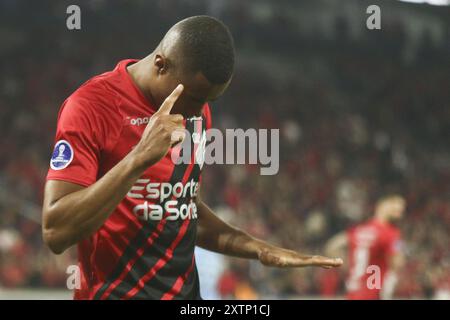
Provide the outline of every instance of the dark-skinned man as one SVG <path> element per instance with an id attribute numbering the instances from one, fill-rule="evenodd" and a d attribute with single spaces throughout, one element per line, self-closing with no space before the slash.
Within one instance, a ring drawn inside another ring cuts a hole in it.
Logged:
<path id="1" fill-rule="evenodd" d="M 231 81 L 234 64 L 234 48 L 232 36 L 226 26 L 216 19 L 205 16 L 196 16 L 180 21 L 169 30 L 155 50 L 142 60 L 121 60 L 114 70 L 95 77 L 85 83 L 64 102 L 59 113 L 55 145 L 47 178 L 43 208 L 43 238 L 50 249 L 58 254 L 77 243 L 79 264 L 81 272 L 81 288 L 75 291 L 75 299 L 200 299 L 198 277 L 194 255 L 195 246 L 232 256 L 258 260 L 264 265 L 278 267 L 320 266 L 327 268 L 340 266 L 343 260 L 302 254 L 266 243 L 220 220 L 200 198 L 201 163 L 174 163 L 173 154 L 184 140 L 186 132 L 202 134 L 212 126 L 208 102 L 221 96 Z M 200 147 L 192 142 L 193 151 Z"/>

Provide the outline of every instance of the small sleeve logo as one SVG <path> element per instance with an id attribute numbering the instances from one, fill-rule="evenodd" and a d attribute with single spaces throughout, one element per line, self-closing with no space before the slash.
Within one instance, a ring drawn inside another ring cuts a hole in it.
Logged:
<path id="1" fill-rule="evenodd" d="M 65 168 L 70 164 L 73 159 L 74 152 L 70 144 L 65 140 L 59 140 L 56 144 L 50 161 L 50 165 L 53 170 L 61 170 Z"/>

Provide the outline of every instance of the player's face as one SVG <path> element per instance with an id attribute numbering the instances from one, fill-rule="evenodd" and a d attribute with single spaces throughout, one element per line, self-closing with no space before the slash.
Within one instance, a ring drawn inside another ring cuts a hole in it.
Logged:
<path id="1" fill-rule="evenodd" d="M 180 83 L 184 85 L 184 90 L 182 94 L 175 104 L 172 110 L 172 113 L 179 113 L 186 117 L 197 116 L 201 116 L 202 108 L 205 103 L 213 101 L 220 97 L 225 91 L 231 81 L 231 78 L 227 83 L 215 85 L 209 82 L 202 73 L 198 72 L 196 74 L 186 75 L 170 74 L 169 72 L 164 78 L 166 79 L 161 79 L 161 85 L 162 97 L 167 97 L 176 87 Z"/>

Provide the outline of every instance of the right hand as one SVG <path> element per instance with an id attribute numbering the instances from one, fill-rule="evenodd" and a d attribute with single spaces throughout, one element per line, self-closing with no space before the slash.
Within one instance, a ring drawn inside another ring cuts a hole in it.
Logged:
<path id="1" fill-rule="evenodd" d="M 173 106 L 182 93 L 184 88 L 182 84 L 179 84 L 169 96 L 164 101 L 157 112 L 151 117 L 143 133 L 140 141 L 134 150 L 138 155 L 139 158 L 143 160 L 143 164 L 148 167 L 154 164 L 163 158 L 167 153 L 171 147 L 183 141 L 185 134 L 183 123 L 183 116 L 180 114 L 170 114 Z"/>

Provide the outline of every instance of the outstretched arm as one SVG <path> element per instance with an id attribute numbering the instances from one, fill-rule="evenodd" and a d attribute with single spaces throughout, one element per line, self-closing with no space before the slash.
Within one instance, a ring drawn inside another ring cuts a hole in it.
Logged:
<path id="1" fill-rule="evenodd" d="M 247 233 L 237 228 L 230 225 L 218 218 L 206 204 L 202 201 L 198 199 L 197 203 L 199 222 L 197 238 L 197 245 L 205 249 L 231 256 L 258 260 L 263 264 L 267 266 L 280 267 L 294 267 L 317 266 L 326 268 L 339 267 L 343 263 L 341 258 L 330 258 L 313 255 L 307 255 L 301 254 L 295 251 L 282 248 L 272 245 L 262 240 L 254 238 Z"/>

